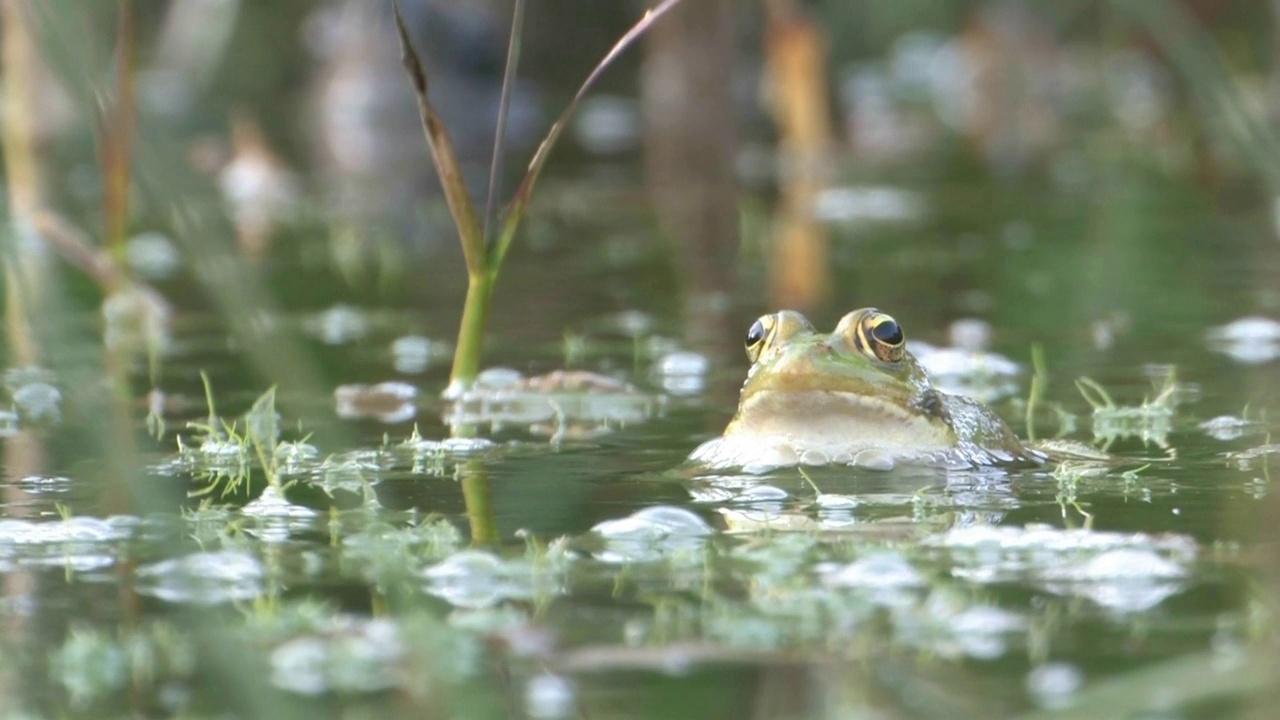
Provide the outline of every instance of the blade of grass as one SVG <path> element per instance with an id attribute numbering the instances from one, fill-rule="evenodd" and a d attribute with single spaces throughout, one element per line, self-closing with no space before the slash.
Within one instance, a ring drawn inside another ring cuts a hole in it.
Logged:
<path id="1" fill-rule="evenodd" d="M 510 37 L 498 113 L 490 171 L 485 213 L 483 221 L 483 234 L 486 252 L 490 252 L 492 239 L 490 236 L 491 226 L 497 202 L 497 196 L 500 191 L 505 139 L 511 96 L 513 92 L 521 47 L 520 39 L 522 33 L 525 5 L 525 0 L 515 0 Z"/>
<path id="2" fill-rule="evenodd" d="M 538 176 L 578 104 L 606 68 L 659 18 L 682 0 L 664 0 L 646 13 L 610 50 L 590 73 L 566 108 L 553 124 L 536 152 L 505 214 L 501 230 L 492 246 L 488 243 L 488 207 L 483 222 L 477 215 L 446 128 L 429 100 L 427 77 L 406 26 L 397 0 L 393 0 L 393 9 L 402 52 L 403 65 L 413 84 L 426 139 L 460 237 L 469 273 L 469 281 L 449 385 L 443 394 L 445 398 L 458 398 L 472 383 L 478 374 L 484 332 L 493 290 L 499 270 L 529 203 Z M 512 88 L 519 47 L 518 36 L 522 25 L 523 5 L 516 3 L 513 32 L 504 79 L 504 102 L 500 114 L 489 200 L 491 207 L 498 176 L 507 105 Z"/>
<path id="3" fill-rule="evenodd" d="M 443 122 L 429 100 L 427 77 L 403 19 L 398 0 L 393 0 L 393 9 L 402 52 L 402 63 L 413 84 L 424 132 L 446 199 L 459 234 L 469 273 L 474 277 L 486 272 L 484 240 L 480 223 L 451 140 Z"/>
<path id="4" fill-rule="evenodd" d="M 530 162 L 525 176 L 507 208 L 496 245 L 488 258 L 488 269 L 492 276 L 496 277 L 530 201 L 534 186 L 551 152 L 581 100 L 608 66 L 652 26 L 654 22 L 681 2 L 681 0 L 664 0 L 650 10 L 617 41 L 590 73 L 550 129 Z"/>

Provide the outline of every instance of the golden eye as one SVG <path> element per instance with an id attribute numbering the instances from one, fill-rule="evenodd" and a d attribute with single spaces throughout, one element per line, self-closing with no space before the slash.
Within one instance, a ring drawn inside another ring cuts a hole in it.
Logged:
<path id="1" fill-rule="evenodd" d="M 766 347 L 772 330 L 775 325 L 775 315 L 765 315 L 756 320 L 751 326 L 748 331 L 745 343 L 745 348 L 750 362 L 756 362 Z"/>
<path id="2" fill-rule="evenodd" d="M 865 353 L 883 362 L 896 362 L 902 359 L 905 351 L 905 336 L 900 326 L 891 316 L 874 311 L 866 314 L 857 328 L 858 347 Z"/>

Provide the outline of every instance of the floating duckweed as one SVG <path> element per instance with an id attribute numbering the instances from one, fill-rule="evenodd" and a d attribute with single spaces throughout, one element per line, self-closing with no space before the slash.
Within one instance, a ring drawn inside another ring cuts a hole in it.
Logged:
<path id="1" fill-rule="evenodd" d="M 103 302 L 102 309 L 104 324 L 104 343 L 108 348 L 119 349 L 155 356 L 170 346 L 170 329 L 172 312 L 167 300 L 151 288 L 136 284 L 130 284 L 109 293 Z"/>
<path id="2" fill-rule="evenodd" d="M 540 592 L 559 592 L 563 589 L 552 574 L 534 571 L 525 561 L 507 560 L 488 552 L 477 550 L 463 550 L 428 568 L 423 573 L 427 581 L 426 591 L 462 608 L 479 608 L 490 607 L 509 599 L 530 599 Z"/>
<path id="3" fill-rule="evenodd" d="M 68 692 L 70 703 L 78 709 L 86 709 L 130 687 L 152 687 L 164 680 L 188 680 L 195 671 L 196 653 L 190 639 L 167 623 L 150 623 L 140 628 L 126 631 L 118 638 L 91 628 L 73 628 L 61 646 L 50 655 L 50 676 Z M 167 711 L 178 711 L 185 703 L 185 694 L 161 693 L 158 698 Z"/>
<path id="4" fill-rule="evenodd" d="M 1086 597 L 1100 606 L 1116 612 L 1127 613 L 1144 611 L 1154 607 L 1181 590 L 1188 572 L 1186 568 L 1148 549 L 1122 548 L 1108 551 L 1081 563 L 1071 563 L 1045 568 L 1041 574 L 1045 587 L 1053 592 Z"/>
<path id="5" fill-rule="evenodd" d="M 23 387 L 32 384 L 55 384 L 57 379 L 52 370 L 36 366 L 28 366 L 19 368 L 11 368 L 4 371 L 3 378 L 3 385 L 11 397 Z"/>
<path id="6" fill-rule="evenodd" d="M 453 351 L 448 343 L 433 340 L 426 337 L 414 335 L 408 335 L 397 338 L 393 341 L 390 347 L 394 369 L 398 372 L 406 374 L 418 374 L 427 370 L 436 359 L 446 357 Z"/>
<path id="7" fill-rule="evenodd" d="M 281 442 L 276 447 L 274 455 L 279 472 L 287 474 L 296 474 L 304 471 L 320 458 L 320 450 L 313 445 L 303 442 Z"/>
<path id="8" fill-rule="evenodd" d="M 41 424 L 55 424 L 61 421 L 61 392 L 51 384 L 40 382 L 32 382 L 24 385 L 12 391 L 11 397 L 20 416 L 31 422 Z"/>
<path id="9" fill-rule="evenodd" d="M 802 513 L 756 508 L 743 510 L 728 508 L 720 508 L 716 511 L 721 514 L 730 533 L 751 533 L 763 531 L 804 532 L 823 529 L 823 523 Z"/>
<path id="10" fill-rule="evenodd" d="M 592 528 L 592 531 L 608 539 L 659 539 L 676 536 L 687 537 L 703 537 L 712 533 L 711 527 L 698 515 L 682 508 L 671 506 L 655 506 L 638 511 L 625 518 L 601 522 Z"/>
<path id="11" fill-rule="evenodd" d="M 304 695 L 317 695 L 334 692 L 372 692 L 399 687 L 405 680 L 402 662 L 406 656 L 406 649 L 400 628 L 391 620 L 359 618 L 347 615 L 326 618 L 314 633 L 286 641 L 272 651 L 270 657 L 272 683 L 281 689 Z"/>
<path id="12" fill-rule="evenodd" d="M 313 482 L 328 493 L 341 490 L 346 492 L 363 493 L 371 486 L 381 481 L 386 468 L 386 458 L 380 450 L 361 449 L 339 454 L 327 458 L 317 469 L 313 477 Z"/>
<path id="13" fill-rule="evenodd" d="M 781 503 L 789 499 L 791 495 L 785 490 L 768 484 L 760 484 L 749 487 L 740 493 L 732 497 L 731 502 L 736 504 L 753 505 L 762 505 L 781 509 Z"/>
<path id="14" fill-rule="evenodd" d="M 888 186 L 845 186 L 825 188 L 818 193 L 811 210 L 813 218 L 819 222 L 851 225 L 869 223 L 902 223 L 918 221 L 930 214 L 927 199 L 918 191 Z"/>
<path id="15" fill-rule="evenodd" d="M 84 516 L 80 516 L 54 522 L 41 522 L 16 519 L 0 519 L 0 545 L 37 545 L 79 542 L 98 543 L 124 539 L 128 537 L 128 530 L 122 527 L 124 521 L 118 518 L 102 519 Z"/>
<path id="16" fill-rule="evenodd" d="M 1004 356 L 986 351 L 961 347 L 937 347 L 912 339 L 911 350 L 919 363 L 927 371 L 934 386 L 943 391 L 970 396 L 982 402 L 990 403 L 1018 393 L 1017 379 L 1024 370 L 1019 364 Z"/>
<path id="17" fill-rule="evenodd" d="M 169 602 L 203 605 L 209 605 L 238 600 L 248 600 L 258 597 L 264 591 L 265 571 L 257 558 L 247 553 L 232 551 L 198 553 L 145 566 L 137 570 L 138 592 Z"/>
<path id="18" fill-rule="evenodd" d="M 656 506 L 643 509 L 625 518 L 604 521 L 594 526 L 592 532 L 605 540 L 605 548 L 594 555 L 595 559 L 610 563 L 620 563 L 650 561 L 675 553 L 690 553 L 702 550 L 707 537 L 713 533 L 712 528 L 698 515 L 682 508 L 671 506 Z"/>
<path id="19" fill-rule="evenodd" d="M 240 511 L 243 516 L 257 520 L 256 525 L 245 528 L 248 533 L 265 542 L 284 542 L 297 532 L 303 532 L 313 529 L 318 513 L 313 509 L 290 503 L 277 485 L 267 485 L 259 497 L 244 506 Z"/>
<path id="20" fill-rule="evenodd" d="M 0 409 L 0 438 L 10 437 L 17 434 L 20 428 L 19 423 L 19 415 L 14 411 Z"/>
<path id="21" fill-rule="evenodd" d="M 449 614 L 448 621 L 451 627 L 472 633 L 490 635 L 518 630 L 529 625 L 530 619 L 528 614 L 515 606 L 505 605 L 497 607 L 459 608 Z"/>
<path id="22" fill-rule="evenodd" d="M 710 361 L 703 355 L 689 351 L 674 351 L 661 356 L 654 365 L 654 373 L 662 389 L 675 395 L 688 396 L 700 394 L 705 388 L 707 374 L 710 368 Z"/>
<path id="23" fill-rule="evenodd" d="M 1080 668 L 1073 664 L 1065 662 L 1049 662 L 1034 668 L 1026 675 L 1025 684 L 1028 694 L 1037 705 L 1046 709 L 1059 709 L 1067 707 L 1071 704 L 1073 695 L 1083 686 L 1085 678 Z"/>
<path id="24" fill-rule="evenodd" d="M 1266 458 L 1272 455 L 1280 454 L 1280 444 L 1266 444 L 1236 452 L 1229 453 L 1227 457 L 1230 462 L 1239 469 L 1246 470 L 1253 469 L 1256 460 L 1262 459 L 1265 463 Z"/>
<path id="25" fill-rule="evenodd" d="M 1260 316 L 1249 316 L 1209 330 L 1205 335 L 1210 349 L 1222 353 L 1243 364 L 1261 364 L 1280 358 L 1280 323 L 1273 319 Z"/>
<path id="26" fill-rule="evenodd" d="M 58 494 L 70 492 L 74 484 L 70 477 L 61 476 L 33 475 L 21 479 L 18 484 L 26 492 L 38 494 Z"/>
<path id="27" fill-rule="evenodd" d="M 954 528 L 944 533 L 924 538 L 921 544 L 926 547 L 941 547 L 1000 553 L 1026 553 L 1033 552 L 1048 553 L 1099 552 L 1123 548 L 1149 548 L 1190 560 L 1196 555 L 1197 545 L 1190 537 L 1178 535 L 1164 535 L 1156 536 L 1139 533 L 1130 534 L 1101 531 L 1061 529 L 1039 524 L 1031 524 L 1024 527 L 1010 526 L 975 526 Z"/>
<path id="28" fill-rule="evenodd" d="M 1051 592 L 1088 598 L 1103 608 L 1119 612 L 1135 612 L 1148 609 L 1181 590 L 1189 574 L 1188 567 L 1195 559 L 1198 547 L 1191 538 L 1173 535 L 1155 536 L 1084 530 L 1061 530 L 1043 526 L 1022 527 L 977 527 L 959 528 L 923 540 L 922 546 L 960 550 L 951 556 L 954 576 L 981 583 L 1003 582 L 1030 579 Z"/>
<path id="29" fill-rule="evenodd" d="M 525 688 L 525 710 L 529 717 L 535 720 L 553 720 L 572 717 L 577 713 L 576 696 L 573 684 L 563 676 L 550 673 L 542 673 L 529 679 Z"/>
<path id="30" fill-rule="evenodd" d="M 850 509 L 856 507 L 861 504 L 857 497 L 849 495 L 826 493 L 819 493 L 814 499 L 816 505 L 821 508 L 828 509 Z"/>
<path id="31" fill-rule="evenodd" d="M 502 390 L 514 388 L 523 380 L 523 374 L 513 368 L 493 367 L 481 371 L 476 378 L 473 388 L 478 391 L 491 390 Z"/>
<path id="32" fill-rule="evenodd" d="M 383 523 L 372 524 L 343 538 L 342 543 L 344 554 L 347 558 L 363 562 L 376 574 L 383 570 L 401 570 L 421 564 L 425 560 L 436 560 L 457 551 L 463 544 L 462 535 L 453 524 L 443 519 L 431 519 L 418 524 L 401 527 L 396 527 Z"/>
<path id="33" fill-rule="evenodd" d="M 164 279 L 173 275 L 181 265 L 181 256 L 169 237 L 159 232 L 146 232 L 133 237 L 125 245 L 125 258 L 127 265 L 142 276 L 153 279 Z"/>
<path id="34" fill-rule="evenodd" d="M 1133 437 L 1141 439 L 1144 444 L 1155 444 L 1160 447 L 1167 447 L 1167 436 L 1171 431 L 1180 388 L 1175 378 L 1175 372 L 1170 368 L 1163 384 L 1154 398 L 1145 398 L 1140 406 L 1120 406 L 1115 403 L 1108 392 L 1098 383 L 1088 378 L 1079 378 L 1076 383 L 1081 394 L 1093 409 L 1093 433 L 1096 439 L 1108 445 L 1118 439 Z"/>
<path id="35" fill-rule="evenodd" d="M 462 437 L 439 440 L 423 438 L 416 427 L 410 437 L 393 447 L 401 456 L 408 455 L 413 473 L 443 476 L 450 472 L 452 465 L 449 461 L 453 459 L 469 457 L 486 453 L 497 447 L 496 443 L 486 438 L 474 438 Z"/>
<path id="36" fill-rule="evenodd" d="M 440 441 L 440 448 L 443 452 L 448 454 L 469 455 L 484 452 L 493 449 L 495 445 L 494 441 L 484 438 L 451 437 Z"/>
<path id="37" fill-rule="evenodd" d="M 968 657 L 983 660 L 994 660 L 1006 654 L 1013 639 L 1026 629 L 1027 623 L 1021 616 L 998 607 L 987 605 L 973 605 L 972 600 L 953 592 L 940 591 L 932 593 L 919 611 L 897 616 L 899 641 L 948 657 Z"/>
<path id="38" fill-rule="evenodd" d="M 84 710 L 95 701 L 125 687 L 130 675 L 127 656 L 123 648 L 110 636 L 96 630 L 73 630 L 64 643 L 51 657 L 51 674 L 68 691 L 72 705 Z"/>
<path id="39" fill-rule="evenodd" d="M 123 517 L 114 517 L 105 520 L 91 517 L 72 517 L 61 521 L 41 522 L 16 519 L 0 520 L 0 570 L 11 570 L 15 567 L 62 567 L 72 571 L 87 572 L 112 566 L 116 563 L 119 551 L 115 544 L 130 537 L 130 526 Z"/>
<path id="40" fill-rule="evenodd" d="M 338 304 L 305 320 L 303 324 L 305 330 L 325 344 L 340 345 L 364 338 L 372 331 L 373 324 L 368 314 L 362 310 L 345 304 Z"/>
<path id="41" fill-rule="evenodd" d="M 886 552 L 873 554 L 842 567 L 832 570 L 824 575 L 824 581 L 831 586 L 862 587 L 876 589 L 894 589 L 919 587 L 925 585 L 925 579 L 904 557 L 895 553 Z"/>
<path id="42" fill-rule="evenodd" d="M 196 449 L 203 460 L 212 463 L 224 464 L 230 462 L 239 462 L 248 458 L 248 447 L 242 442 L 235 440 L 211 438 L 206 438 Z"/>
<path id="43" fill-rule="evenodd" d="M 386 424 L 396 424 L 413 419 L 417 411 L 415 403 L 417 396 L 417 388 L 407 383 L 392 381 L 374 385 L 352 384 L 338 386 L 334 392 L 337 417 L 344 419 L 373 419 Z"/>
<path id="44" fill-rule="evenodd" d="M 1197 427 L 1207 435 L 1218 440 L 1227 441 L 1239 439 L 1249 430 L 1258 427 L 1259 423 L 1242 418 L 1228 415 L 1222 415 L 1200 423 Z"/>
<path id="45" fill-rule="evenodd" d="M 315 517 L 319 514 L 313 509 L 291 503 L 285 498 L 283 493 L 277 486 L 266 486 L 260 496 L 243 507 L 241 511 L 244 515 L 262 518 L 293 518 L 306 519 Z"/>

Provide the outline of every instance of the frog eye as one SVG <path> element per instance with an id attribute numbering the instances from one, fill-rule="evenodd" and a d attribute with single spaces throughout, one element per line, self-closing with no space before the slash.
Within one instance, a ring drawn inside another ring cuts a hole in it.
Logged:
<path id="1" fill-rule="evenodd" d="M 759 318 L 752 324 L 748 331 L 745 343 L 746 352 L 751 362 L 756 362 L 765 348 L 775 322 L 774 316 L 768 315 Z"/>
<path id="2" fill-rule="evenodd" d="M 905 351 L 905 337 L 900 325 L 889 315 L 873 311 L 865 316 L 857 329 L 859 347 L 868 354 L 883 362 L 896 362 L 902 359 Z"/>

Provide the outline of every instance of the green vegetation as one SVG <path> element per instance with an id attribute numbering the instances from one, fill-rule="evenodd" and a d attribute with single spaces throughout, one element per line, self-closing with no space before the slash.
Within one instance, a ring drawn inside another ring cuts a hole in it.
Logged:
<path id="1" fill-rule="evenodd" d="M 1278 320 L 1275 132 L 1268 121 L 1276 20 L 1266 3 L 1230 3 L 1211 10 L 1172 3 L 819 3 L 837 117 L 806 219 L 830 235 L 831 302 L 808 313 L 822 327 L 852 308 L 875 304 L 904 322 L 910 347 L 939 346 L 935 387 L 982 394 L 1001 419 L 1069 459 L 1042 466 L 852 468 L 808 465 L 757 474 L 684 465 L 689 451 L 724 427 L 745 376 L 741 338 L 767 300 L 788 167 L 752 83 L 743 81 L 738 173 L 746 238 L 728 293 L 695 285 L 681 255 L 656 242 L 645 132 L 661 122 L 629 79 L 665 61 L 690 78 L 702 71 L 661 34 L 693 3 L 664 0 L 636 23 L 629 3 L 515 3 L 511 38 L 493 16 L 416 15 L 479 5 L 435 2 L 364 15 L 380 3 L 0 1 L 5 215 L 0 241 L 6 330 L 0 358 L 0 718 L 174 717 L 906 718 L 1266 717 L 1277 674 L 1276 431 Z M 496 150 L 484 209 L 462 180 L 487 145 L 493 108 L 533 159 L 501 214 L 502 148 Z M 731 49 L 749 69 L 787 26 L 762 23 L 808 5 L 770 1 L 767 14 L 723 0 L 745 33 Z M 544 106 L 567 102 L 539 146 L 513 78 L 521 58 Z M 338 391 L 382 387 L 395 411 L 347 412 Z M 294 205 L 259 217 L 238 202 L 272 196 L 289 170 Z M 422 122 L 444 196 L 428 196 L 415 158 Z M 244 222 L 269 215 L 266 247 L 244 245 Z M 401 38 L 421 117 L 395 63 L 392 32 Z M 693 186 L 673 188 L 700 208 L 706 195 Z M 578 71 L 606 52 L 580 87 Z"/>

